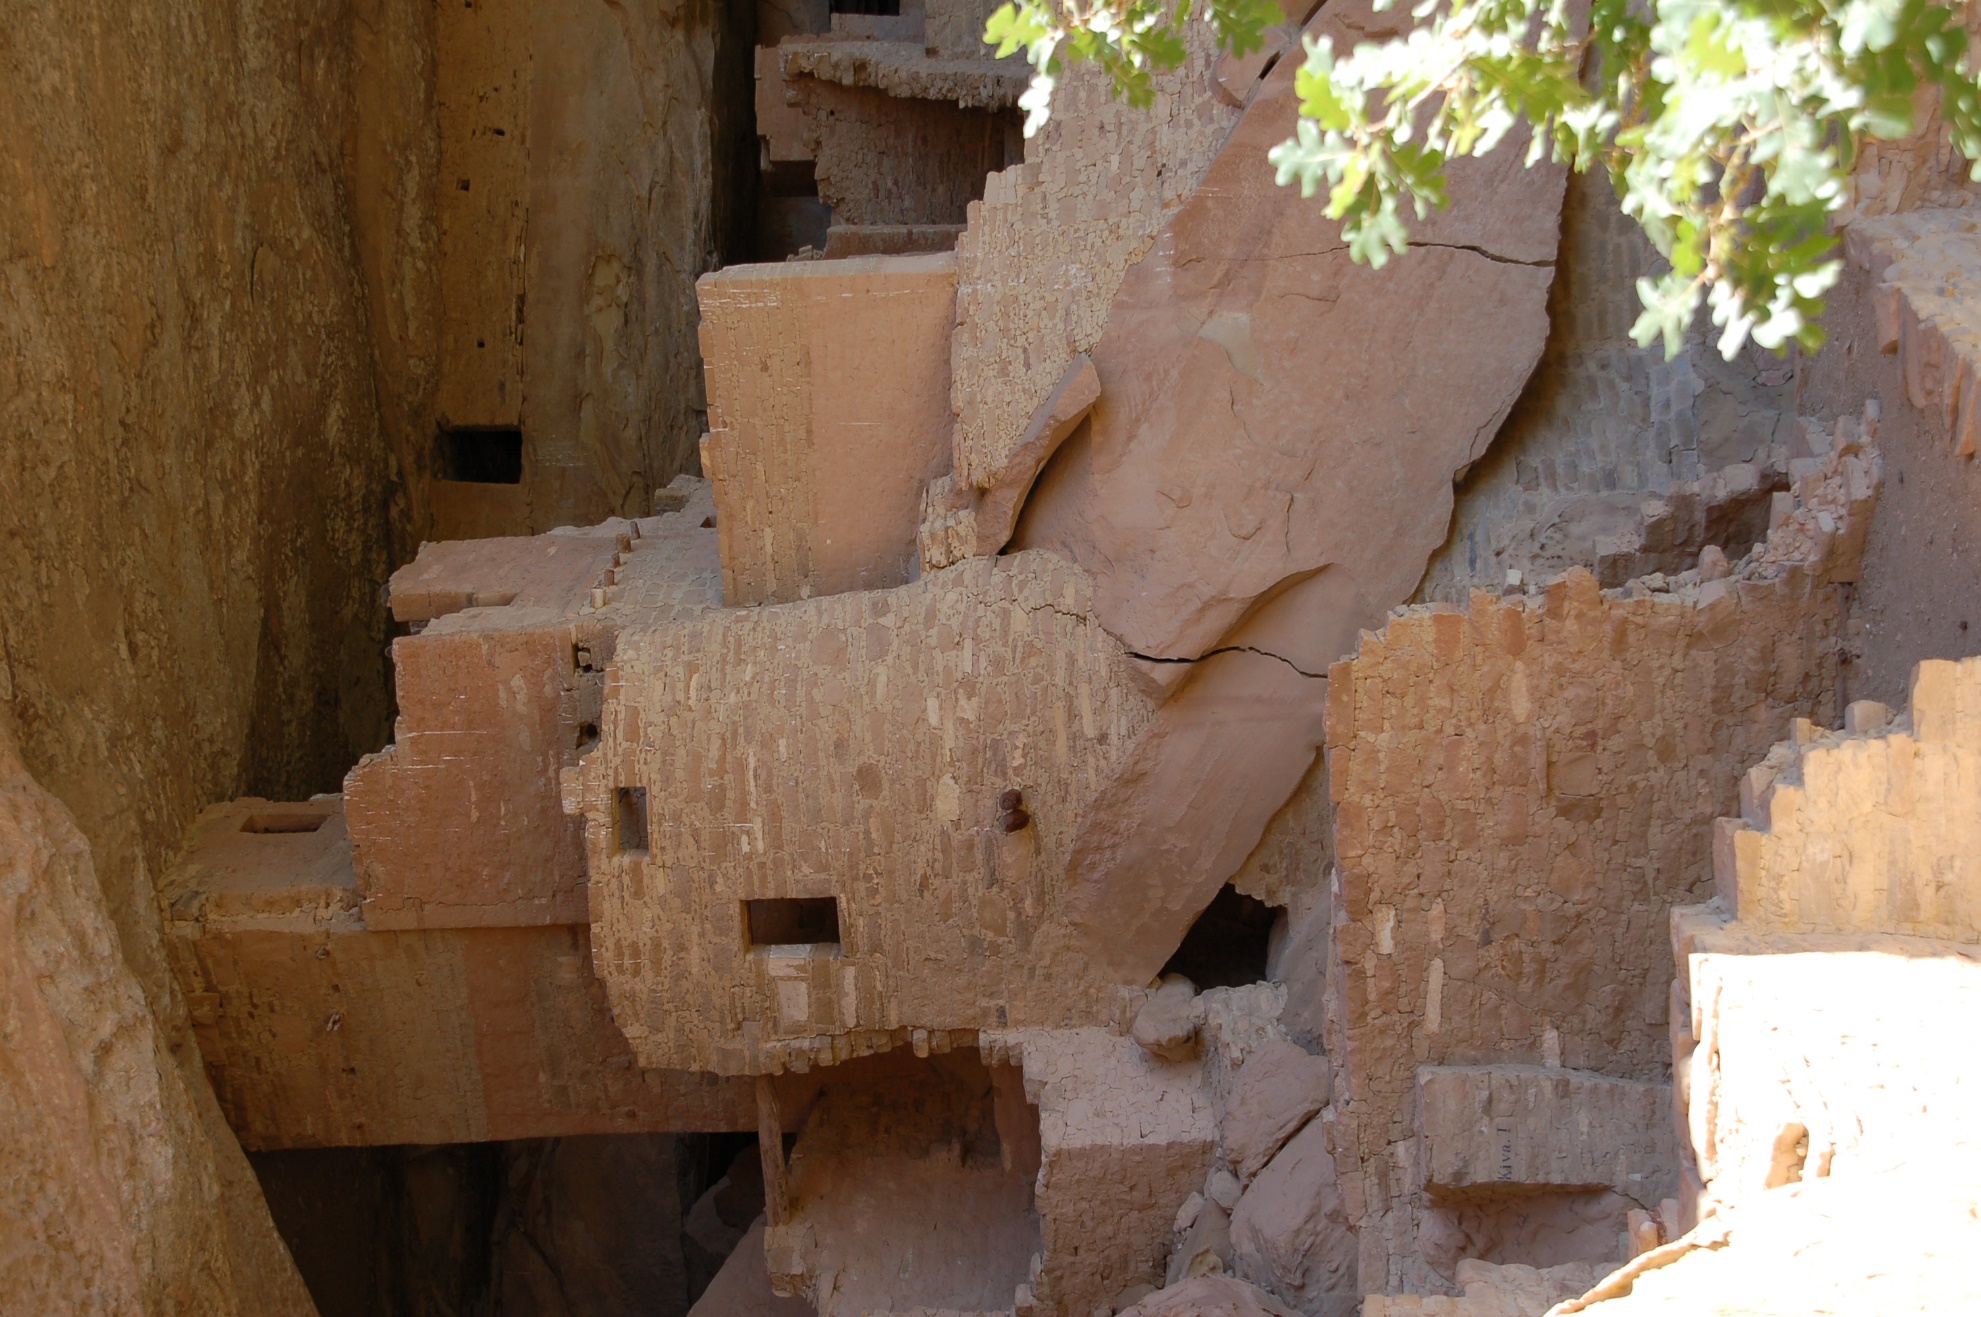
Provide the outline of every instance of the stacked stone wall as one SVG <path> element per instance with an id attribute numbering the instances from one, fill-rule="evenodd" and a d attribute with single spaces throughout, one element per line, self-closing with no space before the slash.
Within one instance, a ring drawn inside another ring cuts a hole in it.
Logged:
<path id="1" fill-rule="evenodd" d="M 1149 718 L 1151 705 L 1118 643 L 1090 616 L 1091 586 L 1077 568 L 1041 553 L 970 561 L 906 587 L 719 614 L 651 632 L 623 631 L 608 682 L 601 743 L 572 778 L 573 806 L 586 813 L 596 962 L 641 1063 L 736 1073 L 831 1061 L 905 1037 L 1000 1027 L 1086 1025 L 1109 1017 L 1112 990 L 1098 966 L 1075 949 L 1061 914 L 1066 856 L 1083 810 Z M 832 897 L 838 901 L 838 946 L 752 946 L 743 901 Z M 627 853 L 615 844 L 620 790 L 645 790 L 650 831 L 646 850 Z"/>
<path id="2" fill-rule="evenodd" d="M 1775 532 L 1736 575 L 1650 577 L 1609 593 L 1581 569 L 1528 596 L 1474 592 L 1465 610 L 1437 604 L 1404 610 L 1330 673 L 1327 743 L 1337 857 L 1328 1041 L 1336 1066 L 1343 1190 L 1361 1235 L 1363 1287 L 1371 1292 L 1446 1288 L 1419 1253 L 1426 1202 L 1412 1091 L 1421 1066 L 1493 1063 L 1569 1067 L 1625 1079 L 1660 1080 L 1668 1064 L 1664 929 L 1670 908 L 1709 893 L 1711 821 L 1735 802 L 1739 765 L 1756 760 L 1798 718 L 1833 714 L 1841 581 L 1855 572 L 1853 523 L 1868 517 L 1877 463 L 1845 441 L 1823 470 L 1807 474 L 1777 512 Z"/>

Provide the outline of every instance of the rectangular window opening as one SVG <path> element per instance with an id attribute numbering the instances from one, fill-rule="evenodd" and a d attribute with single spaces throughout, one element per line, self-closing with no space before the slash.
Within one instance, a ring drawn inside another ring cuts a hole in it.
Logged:
<path id="1" fill-rule="evenodd" d="M 900 0 L 831 0 L 830 13 L 884 16 L 900 16 Z"/>
<path id="2" fill-rule="evenodd" d="M 436 475 L 442 480 L 471 483 L 520 484 L 522 476 L 522 432 L 519 427 L 443 427 L 438 434 L 436 450 Z"/>
<path id="3" fill-rule="evenodd" d="M 836 897 L 745 900 L 744 907 L 747 939 L 752 947 L 781 946 L 840 946 L 839 902 Z"/>
<path id="4" fill-rule="evenodd" d="M 244 821 L 240 830 L 245 833 L 262 834 L 295 834 L 312 833 L 320 829 L 327 822 L 329 815 L 321 813 L 306 813 L 297 811 L 251 813 Z"/>
<path id="5" fill-rule="evenodd" d="M 615 830 L 616 850 L 621 854 L 646 852 L 648 848 L 648 814 L 647 791 L 641 787 L 620 787 L 616 793 L 616 825 Z"/>

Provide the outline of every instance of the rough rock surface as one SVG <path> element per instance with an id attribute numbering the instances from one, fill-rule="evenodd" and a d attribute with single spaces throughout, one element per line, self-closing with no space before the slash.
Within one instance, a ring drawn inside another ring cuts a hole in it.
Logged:
<path id="1" fill-rule="evenodd" d="M 1286 1306 L 1267 1293 L 1244 1281 L 1229 1276 L 1206 1276 L 1180 1282 L 1147 1296 L 1121 1313 L 1119 1317 L 1296 1317 L 1296 1310 Z"/>
<path id="2" fill-rule="evenodd" d="M 1147 252 L 1157 230 L 1194 187 L 1238 114 L 1212 97 L 1205 80 L 1217 57 L 1209 27 L 1191 24 L 1188 57 L 1181 67 L 1154 76 L 1155 99 L 1147 109 L 1134 109 L 1112 95 L 1106 76 L 1085 65 L 1071 68 L 1055 90 L 1051 119 L 1025 146 L 1026 162 L 988 177 L 981 200 L 969 206 L 969 228 L 957 244 L 958 292 L 952 359 L 956 480 L 961 487 L 987 487 L 997 477 L 1037 408 L 1047 399 L 1069 363 L 1099 340 L 1122 275 Z"/>
<path id="3" fill-rule="evenodd" d="M 1191 1016 L 1196 991 L 1188 979 L 1180 975 L 1168 975 L 1135 1015 L 1130 1032 L 1137 1045 L 1160 1059 L 1179 1061 L 1190 1059 L 1195 1054 L 1197 1026 Z"/>
<path id="4" fill-rule="evenodd" d="M 1314 1120 L 1281 1149 L 1249 1185 L 1232 1215 L 1231 1236 L 1236 1271 L 1240 1277 L 1273 1291 L 1308 1317 L 1352 1317 L 1361 1303 L 1356 1240 L 1337 1176 L 1329 1121 Z"/>
<path id="5" fill-rule="evenodd" d="M 1318 731 L 1319 677 L 1386 608 L 1407 598 L 1448 527 L 1453 474 L 1482 455 L 1543 347 L 1562 181 L 1559 168 L 1523 169 L 1516 151 L 1452 170 L 1453 206 L 1420 225 L 1410 255 L 1378 272 L 1351 263 L 1336 226 L 1292 189 L 1275 188 L 1265 153 L 1292 131 L 1295 61 L 1282 61 L 1267 78 L 1198 187 L 1123 281 L 1093 358 L 1102 387 L 1085 435 L 1068 444 L 1035 488 L 1012 544 L 1055 549 L 1096 574 L 1096 612 L 1162 683 L 1190 683 L 1192 661 L 1230 650 L 1266 655 L 1242 670 L 1226 662 L 1215 679 L 1172 698 L 1133 755 L 1166 789 L 1118 792 L 1096 807 L 1074 858 L 1075 907 L 1096 948 L 1127 981 L 1161 959 L 1253 846 L 1310 765 Z M 1380 20 L 1355 6 L 1323 8 L 1309 31 L 1338 39 Z M 1256 726 L 1190 707 L 1211 697 L 1252 704 Z M 1215 771 L 1220 759 L 1247 761 L 1243 776 Z"/>
<path id="6" fill-rule="evenodd" d="M 1483 454 L 1538 356 L 1545 336 L 1563 170 L 1525 167 L 1516 149 L 1452 167 L 1451 204 L 1415 228 L 1411 253 L 1379 271 L 1351 263 L 1337 225 L 1292 189 L 1276 187 L 1265 154 L 1293 130 L 1295 61 L 1283 61 L 1268 77 L 1197 188 L 1122 282 L 1093 357 L 1102 388 L 1087 446 L 1066 451 L 1045 508 L 1022 519 L 1018 544 L 1054 547 L 1095 572 L 1100 616 L 1134 652 L 1166 659 L 1203 657 L 1263 598 L 1330 565 L 1346 572 L 1365 607 L 1341 620 L 1329 661 L 1352 648 L 1355 631 L 1407 597 L 1448 526 L 1453 474 Z M 1353 5 L 1324 7 L 1309 33 L 1342 41 L 1384 21 Z"/>
<path id="7" fill-rule="evenodd" d="M 1148 728 L 1127 750 L 1120 770 L 1097 794 L 1068 861 L 1069 912 L 1084 931 L 1091 954 L 1123 983 L 1145 983 L 1157 973 L 1226 880 L 1244 864 L 1292 789 L 1310 769 L 1322 744 L 1327 684 L 1272 655 L 1236 648 L 1187 666 L 1185 684 L 1159 706 Z"/>
<path id="8" fill-rule="evenodd" d="M 124 966 L 87 844 L 72 815 L 27 775 L 4 728 L 0 726 L 0 1239 L 0 1305 L 17 1312 L 122 1313 L 314 1314 L 314 1308 L 263 1206 L 244 1158 L 215 1109 L 187 1037 L 172 1038 L 156 1024 L 138 983 Z"/>
<path id="9" fill-rule="evenodd" d="M 1220 1129 L 1223 1156 L 1242 1181 L 1250 1181 L 1294 1134 L 1331 1099 L 1331 1070 L 1326 1058 L 1311 1054 L 1291 1042 L 1276 1039 L 1247 1059 L 1225 1108 Z"/>
<path id="10" fill-rule="evenodd" d="M 1959 452 L 1960 380 L 1973 377 L 1977 364 L 1971 306 L 1981 268 L 1981 234 L 1972 209 L 1924 211 L 1856 222 L 1846 234 L 1844 276 L 1827 300 L 1825 348 L 1797 368 L 1798 405 L 1823 419 L 1856 415 L 1868 402 L 1881 408 L 1877 439 L 1888 474 L 1852 600 L 1844 697 L 1904 705 L 1915 665 L 1927 659 L 1954 659 L 1981 653 L 1981 556 L 1963 547 L 1981 541 L 1981 461 Z"/>
<path id="11" fill-rule="evenodd" d="M 1601 1317 L 1711 1314 L 1715 1317 L 1887 1317 L 1894 1314 L 1933 1315 L 1981 1310 L 1981 1276 L 1972 1261 L 1981 1251 L 1981 1192 L 1972 1176 L 1951 1179 L 1936 1167 L 1912 1174 L 1851 1181 L 1817 1181 L 1783 1187 L 1669 1245 L 1637 1259 L 1586 1294 L 1553 1310 L 1562 1315 L 1585 1312 Z"/>
<path id="12" fill-rule="evenodd" d="M 705 408 L 695 347 L 695 277 L 723 260 L 743 217 L 730 214 L 737 141 L 748 133 L 747 54 L 738 7 L 713 0 L 628 8 L 586 0 L 537 0 L 531 4 L 443 5 L 430 17 L 432 104 L 424 107 L 439 141 L 426 173 L 435 196 L 432 247 L 418 251 L 388 229 L 373 244 L 428 283 L 438 308 L 428 345 L 435 364 L 434 420 L 450 426 L 521 426 L 524 469 L 515 485 L 440 478 L 431 489 L 437 528 L 447 539 L 538 532 L 560 525 L 645 513 L 650 491 L 692 466 Z M 402 178 L 385 178 L 386 188 L 412 190 Z"/>
<path id="13" fill-rule="evenodd" d="M 1087 354 L 1076 356 L 1052 392 L 1040 406 L 994 480 L 983 490 L 958 485 L 953 474 L 933 482 L 926 497 L 920 538 L 923 570 L 938 569 L 972 555 L 998 552 L 1010 541 L 1020 512 L 1040 472 L 1062 444 L 1087 417 L 1099 395 L 1099 379 Z"/>

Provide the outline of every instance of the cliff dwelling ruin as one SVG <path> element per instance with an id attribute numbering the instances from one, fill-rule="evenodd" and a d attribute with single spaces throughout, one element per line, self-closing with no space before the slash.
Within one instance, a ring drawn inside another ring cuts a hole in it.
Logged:
<path id="1" fill-rule="evenodd" d="M 1288 0 L 1264 51 L 1233 58 L 1204 30 L 1140 109 L 1076 66 L 1032 138 L 1019 105 L 1032 71 L 982 42 L 991 0 L 152 0 L 117 8 L 49 0 L 0 24 L 0 945 L 0 1312 L 460 1317 L 1448 1317 L 1981 1310 L 1981 457 L 1981 195 L 1937 119 L 1857 160 L 1822 350 L 1719 354 L 1703 322 L 1674 357 L 1629 336 L 1653 251 L 1601 179 L 1503 152 L 1451 166 L 1451 197 L 1384 269 L 1353 262 L 1321 204 L 1275 184 L 1267 152 L 1293 131 L 1301 39 L 1349 42 L 1409 21 L 1366 0 Z"/>

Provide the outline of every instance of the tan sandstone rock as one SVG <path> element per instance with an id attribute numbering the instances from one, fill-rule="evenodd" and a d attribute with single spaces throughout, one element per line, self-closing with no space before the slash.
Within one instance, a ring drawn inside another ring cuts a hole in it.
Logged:
<path id="1" fill-rule="evenodd" d="M 1290 133 L 1295 119 L 1294 60 L 1270 74 L 1198 187 L 1123 281 L 1093 359 L 1103 388 L 1085 435 L 1068 444 L 1035 489 L 1012 544 L 1056 549 L 1096 574 L 1096 611 L 1133 653 L 1159 660 L 1193 660 L 1235 647 L 1274 655 L 1290 673 L 1255 664 L 1234 695 L 1261 708 L 1260 727 L 1206 719 L 1209 744 L 1251 763 L 1242 778 L 1184 763 L 1169 724 L 1197 719 L 1186 703 L 1162 710 L 1135 758 L 1160 757 L 1168 791 L 1120 793 L 1097 806 L 1075 861 L 1076 907 L 1097 949 L 1125 976 L 1157 963 L 1255 843 L 1313 759 L 1306 719 L 1319 698 L 1292 678 L 1324 673 L 1386 609 L 1407 597 L 1448 529 L 1453 475 L 1482 455 L 1542 350 L 1563 175 L 1555 166 L 1527 170 L 1511 149 L 1452 169 L 1453 206 L 1419 225 L 1412 251 L 1379 272 L 1353 263 L 1323 211 L 1273 183 L 1265 152 Z M 1388 21 L 1357 7 L 1326 7 L 1308 29 L 1340 41 Z M 1186 809 L 1229 822 L 1207 832 L 1173 825 Z M 1190 664 L 1163 662 L 1150 670 L 1161 684 L 1188 681 Z"/>
<path id="2" fill-rule="evenodd" d="M 204 1088 L 189 1037 L 172 1038 L 157 1024 L 124 960 L 97 881 L 90 850 L 69 811 L 28 776 L 4 727 L 0 727 L 0 1241 L 0 1309 L 23 1313 L 122 1314 L 130 1313 L 312 1314 L 315 1309 L 259 1197 L 252 1174 Z"/>
<path id="3" fill-rule="evenodd" d="M 1309 1122 L 1253 1180 L 1232 1215 L 1231 1234 L 1237 1275 L 1282 1296 L 1307 1317 L 1349 1317 L 1360 1305 L 1357 1246 L 1336 1175 L 1327 1122 Z"/>
<path id="4" fill-rule="evenodd" d="M 1101 617 L 1135 652 L 1172 659 L 1202 657 L 1264 596 L 1328 565 L 1343 566 L 1373 610 L 1351 620 L 1365 626 L 1407 595 L 1448 526 L 1451 476 L 1483 453 L 1542 348 L 1563 177 L 1560 167 L 1524 168 L 1517 149 L 1452 166 L 1450 206 L 1415 227 L 1411 252 L 1379 271 L 1351 263 L 1334 223 L 1295 190 L 1275 187 L 1265 153 L 1293 129 L 1295 60 L 1280 62 L 1190 197 L 1124 279 L 1093 357 L 1102 386 L 1087 450 L 1068 454 L 1052 516 L 1019 527 L 1021 545 L 1054 547 L 1097 572 Z M 1324 7 L 1309 33 L 1342 41 L 1389 22 L 1353 5 Z"/>
<path id="5" fill-rule="evenodd" d="M 1154 1055 L 1167 1060 L 1185 1061 L 1195 1054 L 1197 1026 L 1192 1017 L 1191 1008 L 1195 998 L 1195 989 L 1188 979 L 1180 975 L 1168 975 L 1135 1015 L 1130 1034 L 1137 1044 Z"/>
<path id="6" fill-rule="evenodd" d="M 1123 1312 L 1119 1317 L 1296 1317 L 1296 1310 L 1285 1305 L 1250 1283 L 1229 1276 L 1206 1276 L 1186 1280 L 1147 1296 Z"/>
<path id="7" fill-rule="evenodd" d="M 1245 1062 L 1225 1109 L 1221 1132 L 1224 1157 L 1242 1181 L 1250 1181 L 1297 1131 L 1331 1099 L 1331 1069 L 1326 1058 L 1313 1055 L 1287 1040 L 1272 1040 Z"/>

